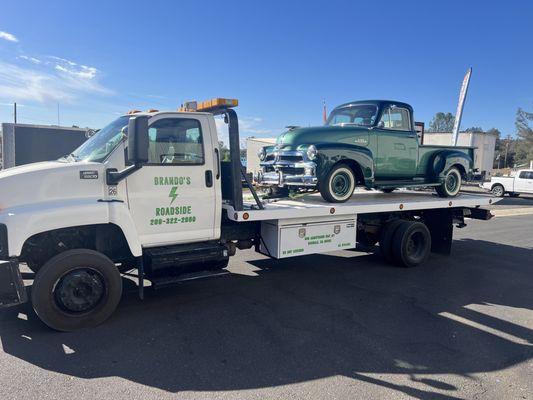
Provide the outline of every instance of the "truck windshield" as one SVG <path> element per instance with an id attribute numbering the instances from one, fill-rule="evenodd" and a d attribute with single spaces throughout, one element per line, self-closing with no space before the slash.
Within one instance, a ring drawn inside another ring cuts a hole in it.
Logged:
<path id="1" fill-rule="evenodd" d="M 375 122 L 377 114 L 377 105 L 362 104 L 357 105 L 350 105 L 337 108 L 332 111 L 325 125 L 336 125 L 349 124 L 363 126 L 373 126 Z"/>
<path id="2" fill-rule="evenodd" d="M 115 148 L 125 137 L 125 132 L 129 121 L 129 116 L 123 116 L 110 123 L 99 131 L 85 142 L 67 157 L 72 158 L 76 161 L 85 161 L 102 162 Z"/>

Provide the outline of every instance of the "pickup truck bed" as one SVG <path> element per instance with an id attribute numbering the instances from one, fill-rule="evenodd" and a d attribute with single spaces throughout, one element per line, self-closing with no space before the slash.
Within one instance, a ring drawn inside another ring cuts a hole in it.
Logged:
<path id="1" fill-rule="evenodd" d="M 223 207 L 227 212 L 228 218 L 234 221 L 258 221 L 286 219 L 348 215 L 402 211 L 462 207 L 470 208 L 489 205 L 499 200 L 490 196 L 482 195 L 460 194 L 454 198 L 441 198 L 430 192 L 399 190 L 397 192 L 385 194 L 379 191 L 364 191 L 354 193 L 351 199 L 344 203 L 333 204 L 325 202 L 318 193 L 310 194 L 297 199 L 282 199 L 268 202 L 263 210 L 258 209 L 253 202 L 245 202 L 243 211 L 235 211 L 231 205 L 225 203 Z M 247 213 L 247 219 L 243 215 Z"/>

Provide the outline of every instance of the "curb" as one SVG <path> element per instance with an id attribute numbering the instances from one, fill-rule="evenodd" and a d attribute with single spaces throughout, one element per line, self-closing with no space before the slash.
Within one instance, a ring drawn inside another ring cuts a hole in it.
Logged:
<path id="1" fill-rule="evenodd" d="M 507 217 L 512 216 L 529 215 L 533 215 L 533 207 L 527 207 L 527 208 L 505 209 L 499 210 L 501 209 L 492 209 L 491 212 L 495 217 Z"/>

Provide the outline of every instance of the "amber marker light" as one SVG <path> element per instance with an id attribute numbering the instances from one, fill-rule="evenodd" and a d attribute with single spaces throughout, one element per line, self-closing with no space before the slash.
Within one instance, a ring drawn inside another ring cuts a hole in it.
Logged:
<path id="1" fill-rule="evenodd" d="M 243 212 L 243 218 L 244 220 L 248 220 L 249 219 L 249 215 L 246 211 L 244 214 Z"/>

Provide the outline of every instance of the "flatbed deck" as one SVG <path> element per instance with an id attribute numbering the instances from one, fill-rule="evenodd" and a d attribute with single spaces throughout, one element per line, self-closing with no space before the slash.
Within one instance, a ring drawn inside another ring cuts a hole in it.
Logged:
<path id="1" fill-rule="evenodd" d="M 285 219 L 315 217 L 334 215 L 350 215 L 387 212 L 446 208 L 465 207 L 471 208 L 493 204 L 499 200 L 488 195 L 461 194 L 452 198 L 442 198 L 429 192 L 399 190 L 388 194 L 378 191 L 367 191 L 355 192 L 351 199 L 344 203 L 329 203 L 324 201 L 318 193 L 309 194 L 296 199 L 287 199 L 271 200 L 265 204 L 262 210 L 253 207 L 256 203 L 250 202 L 244 202 L 244 210 L 237 212 L 230 204 L 224 204 L 223 208 L 227 210 L 228 218 L 234 221 L 259 221 Z"/>

